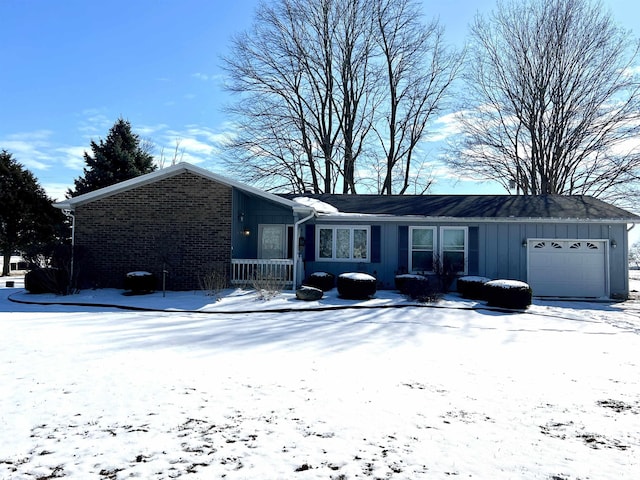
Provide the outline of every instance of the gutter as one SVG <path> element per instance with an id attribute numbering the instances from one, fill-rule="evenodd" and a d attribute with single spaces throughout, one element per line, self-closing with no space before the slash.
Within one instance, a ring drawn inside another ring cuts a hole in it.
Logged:
<path id="1" fill-rule="evenodd" d="M 451 223 L 455 224 L 464 223 L 584 223 L 586 222 L 598 224 L 625 223 L 625 224 L 638 222 L 638 219 L 618 218 L 555 218 L 533 217 L 473 217 L 431 216 L 409 215 L 404 216 L 370 214 L 338 213 L 340 214 L 318 214 L 318 218 L 323 220 L 337 223 L 360 222 L 376 222 L 381 223 L 385 222 L 427 224 L 440 223 Z"/>

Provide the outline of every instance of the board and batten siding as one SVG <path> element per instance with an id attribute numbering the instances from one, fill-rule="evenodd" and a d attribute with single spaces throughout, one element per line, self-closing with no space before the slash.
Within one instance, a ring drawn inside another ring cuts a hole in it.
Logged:
<path id="1" fill-rule="evenodd" d="M 389 222 L 379 223 L 354 222 L 347 225 L 352 226 L 367 226 L 371 228 L 371 257 L 369 261 L 320 261 L 315 258 L 315 228 L 326 223 L 307 224 L 304 230 L 305 242 L 304 260 L 305 260 L 305 274 L 322 271 L 337 275 L 347 272 L 356 272 L 367 273 L 374 276 L 378 279 L 379 288 L 386 289 L 395 289 L 395 276 L 400 273 L 406 273 L 408 266 L 408 228 L 414 224 L 403 222 Z M 470 256 L 468 265 L 470 274 L 477 274 L 479 252 L 477 248 L 477 224 L 430 223 L 429 226 L 441 227 L 450 226 L 469 227 L 469 240 L 474 240 L 468 251 Z M 336 225 L 328 220 L 326 225 Z"/>
<path id="2" fill-rule="evenodd" d="M 624 295 L 628 290 L 628 267 L 624 253 L 628 245 L 626 224 L 613 224 L 577 222 L 565 223 L 485 222 L 461 223 L 445 222 L 434 222 L 427 225 L 436 227 L 451 226 L 468 227 L 468 274 L 485 276 L 496 279 L 510 279 L 527 281 L 527 247 L 522 245 L 526 240 L 535 238 L 615 240 L 618 248 L 610 248 L 608 253 L 609 263 L 610 292 L 611 296 Z M 426 226 L 426 223 L 414 224 L 406 222 L 385 222 L 380 224 L 380 252 L 379 262 L 339 262 L 319 261 L 315 260 L 315 224 L 307 224 L 304 234 L 306 238 L 305 261 L 306 273 L 325 271 L 336 275 L 350 271 L 369 273 L 378 278 L 380 288 L 394 288 L 394 278 L 397 273 L 406 271 L 408 255 L 408 227 L 412 225 Z M 372 226 L 376 223 L 357 222 L 352 225 L 363 225 Z"/>
<path id="3" fill-rule="evenodd" d="M 245 193 L 235 188 L 233 194 L 232 236 L 233 240 L 233 258 L 240 259 L 253 259 L 258 258 L 258 225 L 263 224 L 293 225 L 294 219 L 291 209 Z"/>
<path id="4" fill-rule="evenodd" d="M 628 290 L 628 267 L 624 253 L 627 247 L 627 233 L 625 224 L 581 223 L 502 223 L 494 222 L 480 224 L 479 233 L 479 274 L 490 278 L 511 279 L 527 281 L 527 248 L 521 245 L 528 239 L 572 239 L 615 240 L 617 248 L 609 248 L 608 254 L 609 264 L 610 296 L 624 295 Z"/>

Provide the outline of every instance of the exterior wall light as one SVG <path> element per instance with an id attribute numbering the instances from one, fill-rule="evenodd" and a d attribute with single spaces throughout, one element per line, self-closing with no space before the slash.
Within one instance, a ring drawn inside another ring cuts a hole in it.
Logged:
<path id="1" fill-rule="evenodd" d="M 522 241 L 522 247 L 525 248 L 527 247 L 527 241 L 528 240 L 524 239 Z"/>
<path id="2" fill-rule="evenodd" d="M 612 239 L 610 242 L 610 244 L 611 248 L 615 249 L 617 247 L 617 243 L 615 239 Z"/>

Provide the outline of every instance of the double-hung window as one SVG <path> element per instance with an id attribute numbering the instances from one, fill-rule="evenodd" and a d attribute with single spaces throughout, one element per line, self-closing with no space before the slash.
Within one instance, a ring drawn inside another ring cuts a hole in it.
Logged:
<path id="1" fill-rule="evenodd" d="M 410 261 L 409 270 L 414 273 L 426 273 L 434 271 L 434 253 L 436 233 L 435 227 L 410 227 Z"/>
<path id="2" fill-rule="evenodd" d="M 340 261 L 369 261 L 370 257 L 370 228 L 367 226 L 318 226 L 316 242 L 317 248 L 316 256 L 317 260 Z"/>
<path id="3" fill-rule="evenodd" d="M 445 271 L 450 271 L 461 274 L 466 274 L 467 270 L 468 248 L 468 227 L 441 227 L 440 232 L 440 260 Z"/>

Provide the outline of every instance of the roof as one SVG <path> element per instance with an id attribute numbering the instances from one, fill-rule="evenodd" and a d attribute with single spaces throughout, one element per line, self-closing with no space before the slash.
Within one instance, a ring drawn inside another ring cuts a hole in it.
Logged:
<path id="1" fill-rule="evenodd" d="M 483 195 L 374 195 L 308 194 L 304 195 L 288 194 L 276 195 L 225 177 L 202 168 L 184 162 L 53 204 L 59 209 L 72 210 L 77 206 L 145 185 L 186 172 L 192 173 L 250 194 L 299 211 L 347 220 L 349 217 L 367 215 L 390 219 L 406 216 L 419 217 L 426 219 L 455 219 L 508 221 L 516 219 L 539 220 L 603 221 L 623 223 L 640 223 L 640 217 L 620 208 L 590 196 L 571 196 L 549 195 L 545 196 Z"/>
<path id="2" fill-rule="evenodd" d="M 281 196 L 291 200 L 302 196 L 334 207 L 343 215 L 348 213 L 381 216 L 416 216 L 432 218 L 471 219 L 482 220 L 534 219 L 545 220 L 554 219 L 575 220 L 610 221 L 629 223 L 640 222 L 640 217 L 623 209 L 589 196 L 571 196 L 551 195 L 537 196 L 515 195 L 366 195 L 324 194 L 298 195 L 289 194 Z"/>
<path id="3" fill-rule="evenodd" d="M 72 210 L 76 207 L 103 198 L 148 184 L 183 173 L 188 172 L 240 190 L 244 192 L 291 208 L 295 210 L 311 211 L 310 208 L 287 199 L 241 183 L 185 162 L 177 164 L 109 186 L 55 203 L 54 207 L 65 210 Z"/>

